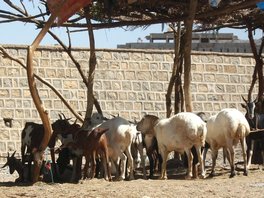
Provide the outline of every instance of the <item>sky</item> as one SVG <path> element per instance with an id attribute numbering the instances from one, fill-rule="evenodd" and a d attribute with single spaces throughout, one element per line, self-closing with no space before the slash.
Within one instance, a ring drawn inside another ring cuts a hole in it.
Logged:
<path id="1" fill-rule="evenodd" d="M 161 23 L 156 25 L 151 25 L 146 29 L 138 28 L 132 31 L 126 30 L 123 28 L 119 28 L 96 30 L 94 31 L 95 41 L 95 48 L 108 48 L 115 49 L 118 44 L 123 44 L 131 42 L 137 42 L 138 38 L 142 38 L 143 42 L 149 42 L 144 38 L 151 33 L 161 33 L 167 30 L 166 26 L 163 30 Z M 34 40 L 40 30 L 36 29 L 35 25 L 19 22 L 15 22 L 11 23 L 0 23 L 0 44 L 21 44 L 30 45 Z M 89 47 L 89 38 L 87 32 L 77 32 L 75 33 L 71 33 L 71 41 L 73 47 Z M 244 30 L 240 30 L 224 28 L 218 32 L 233 33 L 241 39 L 246 40 L 247 38 L 247 32 Z M 53 32 L 62 39 L 65 44 L 68 44 L 68 41 L 66 33 L 65 28 L 57 27 L 52 29 Z M 47 34 L 41 43 L 41 45 L 54 45 L 58 43 L 55 40 Z M 27 8 L 30 11 L 28 12 L 36 10 L 36 4 L 35 6 L 30 2 L 24 1 Z M 10 10 L 3 1 L 0 0 L 0 9 L 5 10 Z M 254 37 L 257 39 L 262 37 L 262 32 L 257 31 Z M 19 2 L 19 0 L 12 1 L 15 3 Z M 33 1 L 36 3 L 37 1 Z"/>

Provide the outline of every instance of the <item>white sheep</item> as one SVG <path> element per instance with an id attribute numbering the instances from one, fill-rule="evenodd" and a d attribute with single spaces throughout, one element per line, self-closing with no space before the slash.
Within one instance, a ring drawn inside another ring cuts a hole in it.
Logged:
<path id="1" fill-rule="evenodd" d="M 202 159 L 201 148 L 205 144 L 205 140 L 207 131 L 206 127 L 206 123 L 199 117 L 196 114 L 188 112 L 183 112 L 175 115 L 169 118 L 163 119 L 159 119 L 158 117 L 151 115 L 145 115 L 137 125 L 137 130 L 141 131 L 144 134 L 153 134 L 157 139 L 159 150 L 163 160 L 162 165 L 162 170 L 161 174 L 160 179 L 167 179 L 166 166 L 167 159 L 169 152 L 173 151 L 177 151 L 181 153 L 186 152 L 188 160 L 188 168 L 186 178 L 188 179 L 192 178 L 193 156 L 190 149 L 194 146 L 196 149 L 200 165 L 202 177 L 205 177 L 205 173 L 203 161 Z"/>
<path id="2" fill-rule="evenodd" d="M 130 180 L 134 179 L 134 160 L 132 156 L 131 149 L 132 144 L 134 143 L 138 146 L 136 146 L 140 153 L 142 160 L 141 162 L 144 163 L 143 148 L 142 137 L 137 135 L 140 135 L 136 129 L 130 122 L 125 119 L 121 117 L 115 117 L 105 122 L 96 127 L 106 128 L 109 130 L 105 133 L 108 142 L 109 156 L 114 163 L 117 169 L 117 163 L 120 159 L 120 168 L 121 176 L 117 175 L 118 179 L 121 180 L 125 180 L 126 162 L 128 159 L 129 174 L 129 178 Z M 144 178 L 146 174 L 144 170 Z M 118 170 L 116 173 L 118 174 Z"/>
<path id="3" fill-rule="evenodd" d="M 215 176 L 215 168 L 217 156 L 218 154 L 218 150 L 222 147 L 227 150 L 227 158 L 230 164 L 231 168 L 231 173 L 230 177 L 235 176 L 234 153 L 235 154 L 234 150 L 234 146 L 240 141 L 242 149 L 244 162 L 244 175 L 248 174 L 245 146 L 246 142 L 245 141 L 245 137 L 250 133 L 250 128 L 248 123 L 245 117 L 241 112 L 236 109 L 229 108 L 221 110 L 217 115 L 211 116 L 207 122 L 207 131 L 206 142 L 208 142 L 212 151 L 212 170 L 210 176 Z"/>

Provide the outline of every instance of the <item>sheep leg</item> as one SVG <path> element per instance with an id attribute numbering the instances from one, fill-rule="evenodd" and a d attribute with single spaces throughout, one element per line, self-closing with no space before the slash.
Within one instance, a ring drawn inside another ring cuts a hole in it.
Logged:
<path id="1" fill-rule="evenodd" d="M 143 178 L 146 179 L 147 179 L 146 176 L 146 172 L 145 161 L 145 157 L 143 153 L 143 145 L 141 142 L 140 145 L 138 147 L 139 152 L 141 161 L 141 166 L 143 170 Z"/>
<path id="2" fill-rule="evenodd" d="M 22 174 L 21 181 L 24 182 L 25 177 L 24 179 L 24 174 L 25 170 L 24 172 L 25 168 L 25 149 L 26 149 L 24 145 L 22 144 L 21 148 L 21 152 L 22 164 L 22 168 L 23 172 L 22 170 L 23 173 Z"/>
<path id="3" fill-rule="evenodd" d="M 105 141 L 103 144 L 103 154 L 104 156 L 102 157 L 102 161 L 104 165 L 104 178 L 109 181 L 112 181 L 111 172 L 111 164 L 109 158 L 109 151 L 107 145 L 107 144 Z"/>
<path id="4" fill-rule="evenodd" d="M 223 153 L 227 159 L 230 165 L 231 162 L 230 153 L 229 151 L 228 153 L 228 149 L 225 147 L 223 147 Z M 225 165 L 225 162 L 224 163 Z"/>
<path id="5" fill-rule="evenodd" d="M 160 153 L 162 157 L 163 161 L 162 163 L 161 174 L 160 179 L 167 179 L 167 173 L 166 168 L 168 153 L 167 151 L 163 146 L 159 145 L 160 151 L 161 151 Z"/>
<path id="6" fill-rule="evenodd" d="M 185 177 L 185 179 L 191 179 L 193 176 L 192 172 L 193 164 L 193 156 L 190 149 L 185 149 L 185 152 L 187 156 L 188 162 L 188 166 L 187 173 Z"/>
<path id="7" fill-rule="evenodd" d="M 241 138 L 240 141 L 242 149 L 243 154 L 244 166 L 244 175 L 247 176 L 248 174 L 248 169 L 247 165 L 246 152 L 245 147 L 246 145 L 245 138 Z"/>
<path id="8" fill-rule="evenodd" d="M 162 158 L 160 154 L 157 152 L 155 152 L 155 158 L 154 163 L 155 161 L 154 168 L 155 166 L 154 170 L 157 170 L 159 173 L 161 170 Z"/>
<path id="9" fill-rule="evenodd" d="M 262 169 L 263 171 L 264 163 L 264 151 L 262 150 L 261 149 L 262 162 Z"/>
<path id="10" fill-rule="evenodd" d="M 118 159 L 113 160 L 115 159 L 111 159 L 112 164 L 114 164 L 115 168 L 115 177 L 118 181 L 120 178 L 120 163 L 117 162 L 120 161 L 121 161 L 119 157 L 116 158 Z"/>
<path id="11" fill-rule="evenodd" d="M 71 179 L 71 182 L 78 182 L 78 181 L 81 177 L 81 171 L 82 157 L 77 157 L 73 159 L 73 171 Z"/>
<path id="12" fill-rule="evenodd" d="M 85 156 L 85 162 L 86 160 L 85 165 L 83 169 L 83 179 L 84 179 L 88 178 L 87 173 L 88 175 L 87 171 L 88 173 L 89 158 L 88 156 Z"/>
<path id="13" fill-rule="evenodd" d="M 153 155 L 150 153 L 147 154 L 147 155 L 149 159 L 149 167 L 150 169 L 149 172 L 150 170 L 149 177 L 150 178 L 152 179 L 153 178 L 154 168 L 154 162 Z"/>
<path id="14" fill-rule="evenodd" d="M 224 146 L 223 149 L 223 164 L 226 164 L 226 157 L 228 160 L 230 164 L 230 157 L 229 159 L 227 158 L 231 156 L 228 156 L 228 153 L 226 148 Z"/>
<path id="15" fill-rule="evenodd" d="M 54 175 L 55 179 L 58 179 L 59 177 L 56 164 L 55 158 L 55 154 L 54 147 L 52 148 L 50 148 L 50 152 L 52 161 L 52 167 L 54 171 Z"/>
<path id="16" fill-rule="evenodd" d="M 249 145 L 248 150 L 248 157 L 247 168 L 249 169 L 250 168 L 252 159 L 253 153 L 255 142 L 256 141 L 252 140 L 249 142 L 250 147 Z"/>
<path id="17" fill-rule="evenodd" d="M 31 175 L 32 169 L 32 158 L 33 158 L 32 154 L 29 155 L 28 164 L 28 176 L 27 180 L 31 182 L 32 180 L 33 182 L 33 179 Z"/>
<path id="18" fill-rule="evenodd" d="M 129 178 L 129 180 L 134 180 L 134 162 L 131 152 L 131 148 L 129 145 L 126 150 L 125 151 L 125 152 L 127 156 L 129 169 L 130 169 Z"/>
<path id="19" fill-rule="evenodd" d="M 217 149 L 213 149 L 212 147 L 211 157 L 212 155 L 212 169 L 210 174 L 210 178 L 211 177 L 215 176 L 215 171 L 216 161 L 218 154 L 218 150 Z"/>
<path id="20" fill-rule="evenodd" d="M 195 146 L 198 158 L 200 165 L 201 177 L 204 178 L 205 178 L 206 174 L 204 163 L 204 162 L 201 151 L 201 147 L 199 146 Z"/>
<path id="21" fill-rule="evenodd" d="M 73 160 L 73 171 L 71 179 L 71 182 L 74 182 L 76 178 L 76 168 L 77 170 L 76 164 L 77 160 L 75 157 Z"/>
<path id="22" fill-rule="evenodd" d="M 227 149 L 229 153 L 230 159 L 230 163 L 231 171 L 230 178 L 234 177 L 236 175 L 234 161 L 234 150 L 233 146 L 229 144 L 228 149 Z"/>
<path id="23" fill-rule="evenodd" d="M 204 148 L 202 153 L 203 159 L 204 169 L 205 167 L 205 163 L 206 157 L 208 150 L 208 148 Z"/>
<path id="24" fill-rule="evenodd" d="M 104 168 L 104 164 L 103 166 L 102 164 L 103 160 L 102 162 L 102 159 L 98 159 L 97 157 L 96 162 L 96 166 L 95 177 L 98 178 L 101 176 L 104 171 L 103 169 Z M 102 169 L 102 165 L 103 167 Z"/>
<path id="25" fill-rule="evenodd" d="M 159 153 L 155 154 L 158 155 L 155 157 L 159 160 L 157 162 L 158 164 L 158 171 L 161 171 L 161 165 L 163 161 L 162 157 Z"/>
<path id="26" fill-rule="evenodd" d="M 120 156 L 120 167 L 121 177 L 120 175 L 119 180 L 124 180 L 125 179 L 126 165 L 127 157 L 123 152 Z"/>
<path id="27" fill-rule="evenodd" d="M 96 169 L 96 152 L 95 149 L 92 153 L 92 158 L 91 162 L 92 160 L 91 173 L 91 178 L 93 179 L 95 177 Z"/>
<path id="28" fill-rule="evenodd" d="M 112 181 L 111 172 L 111 168 L 109 160 L 108 152 L 109 151 L 105 150 L 103 152 L 104 157 L 103 155 L 102 160 L 104 167 L 104 171 L 105 175 L 104 176 L 105 180 Z"/>

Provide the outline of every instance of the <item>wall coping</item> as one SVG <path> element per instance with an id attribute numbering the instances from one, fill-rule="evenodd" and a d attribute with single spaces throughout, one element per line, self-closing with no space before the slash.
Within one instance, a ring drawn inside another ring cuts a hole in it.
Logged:
<path id="1" fill-rule="evenodd" d="M 174 50 L 154 49 L 115 49 L 101 48 L 97 48 L 96 51 L 100 51 L 117 52 L 127 52 L 144 53 L 161 54 L 170 53 L 174 53 Z M 253 54 L 251 53 L 228 53 L 220 52 L 202 51 L 192 51 L 191 55 L 217 55 L 235 57 L 248 57 L 253 58 Z M 54 45 L 55 46 L 47 45 L 41 45 L 43 46 L 39 46 L 38 49 L 43 50 L 48 50 L 55 51 L 62 50 L 64 49 L 60 46 Z M 2 46 L 7 49 L 15 48 L 18 49 L 28 49 L 26 48 L 30 45 L 9 44 L 5 44 L 1 45 L 0 43 L 0 46 Z M 73 46 L 72 51 L 90 51 L 90 49 L 89 48 L 79 47 L 74 47 Z"/>

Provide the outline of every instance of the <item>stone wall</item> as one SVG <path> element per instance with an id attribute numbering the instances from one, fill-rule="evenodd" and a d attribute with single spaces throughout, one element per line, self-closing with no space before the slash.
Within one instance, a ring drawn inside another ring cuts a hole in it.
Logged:
<path id="1" fill-rule="evenodd" d="M 107 50 L 103 49 L 96 52 L 97 58 L 97 63 L 94 87 L 95 93 L 106 116 L 111 118 L 110 114 L 122 116 L 130 120 L 139 120 L 144 113 L 154 114 L 160 117 L 165 117 L 165 93 L 166 93 L 173 63 L 173 51 L 119 50 Z M 250 54 L 234 54 L 193 52 L 192 57 L 192 82 L 191 86 L 192 92 L 194 112 L 204 111 L 208 115 L 213 114 L 223 108 L 230 107 L 234 107 L 242 110 L 240 105 L 241 101 L 241 95 L 246 95 L 251 81 L 251 76 L 253 72 L 254 62 Z M 0 155 L 6 155 L 7 151 L 20 150 L 20 134 L 25 122 L 30 121 L 40 122 L 38 114 L 32 101 L 27 82 L 26 74 L 26 70 L 17 63 L 1 56 L 0 63 Z M 78 72 L 75 66 L 66 53 L 57 47 L 41 47 L 35 54 L 34 60 L 35 72 L 53 85 L 65 98 L 73 107 L 76 111 L 80 112 L 84 115 L 86 107 L 86 88 L 80 77 Z M 41 99 L 51 115 L 52 120 L 57 119 L 59 112 L 63 112 L 68 117 L 73 117 L 53 91 L 38 81 L 37 85 Z M 85 49 L 73 49 L 73 54 L 80 64 L 85 74 L 88 72 L 89 50 Z M 27 51 L 25 46 L 18 46 L 6 45 L 5 47 L 11 55 L 25 63 Z M 13 123 L 12 127 L 6 126 L 3 120 L 5 118 L 13 118 Z"/>

